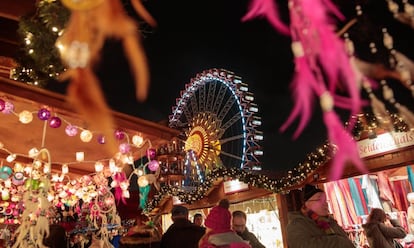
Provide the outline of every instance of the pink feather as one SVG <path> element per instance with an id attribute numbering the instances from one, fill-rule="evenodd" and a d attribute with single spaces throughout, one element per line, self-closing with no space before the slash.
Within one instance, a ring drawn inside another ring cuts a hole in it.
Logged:
<path id="1" fill-rule="evenodd" d="M 300 118 L 299 124 L 293 136 L 294 139 L 298 138 L 301 133 L 309 121 L 312 115 L 313 99 L 314 98 L 312 90 L 309 86 L 313 84 L 307 83 L 310 81 L 314 81 L 315 79 L 307 63 L 306 57 L 301 57 L 295 58 L 295 73 L 294 78 L 291 84 L 291 88 L 293 92 L 293 97 L 295 101 L 294 107 L 285 123 L 281 126 L 280 131 L 283 132 L 288 128 L 296 118 Z"/>
<path id="2" fill-rule="evenodd" d="M 289 35 L 290 33 L 289 29 L 281 20 L 279 16 L 277 4 L 272 0 L 252 0 L 251 4 L 250 4 L 248 12 L 242 19 L 242 21 L 245 21 L 250 20 L 257 17 L 261 17 L 261 16 L 265 17 L 272 26 L 281 33 L 285 35 Z"/>
<path id="3" fill-rule="evenodd" d="M 350 162 L 359 169 L 362 174 L 369 173 L 359 155 L 356 144 L 349 133 L 345 130 L 338 117 L 333 111 L 326 111 L 323 116 L 325 125 L 326 125 L 328 132 L 328 137 L 331 143 L 336 146 L 336 152 L 333 157 L 331 165 L 330 177 L 329 179 L 334 181 L 340 179 L 343 174 L 344 169 L 347 162 Z"/>

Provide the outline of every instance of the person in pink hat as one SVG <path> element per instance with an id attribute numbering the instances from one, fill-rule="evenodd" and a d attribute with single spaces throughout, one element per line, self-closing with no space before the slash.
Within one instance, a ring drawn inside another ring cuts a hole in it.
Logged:
<path id="1" fill-rule="evenodd" d="M 199 244 L 199 248 L 251 248 L 248 242 L 244 240 L 234 232 L 231 228 L 231 213 L 229 210 L 230 202 L 226 199 L 222 199 L 217 206 L 213 207 L 210 211 L 205 221 L 206 231 L 205 235 L 200 239 Z"/>

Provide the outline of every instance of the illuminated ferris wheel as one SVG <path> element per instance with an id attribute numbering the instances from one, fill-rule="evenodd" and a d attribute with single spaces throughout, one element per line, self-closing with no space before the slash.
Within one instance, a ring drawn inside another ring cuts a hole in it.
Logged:
<path id="1" fill-rule="evenodd" d="M 184 142 L 184 150 L 195 154 L 197 164 L 201 165 L 204 169 L 209 170 L 219 167 L 235 167 L 254 170 L 260 169 L 259 158 L 263 153 L 259 144 L 263 139 L 263 132 L 256 130 L 261 124 L 261 119 L 257 114 L 259 109 L 254 102 L 254 95 L 248 91 L 248 85 L 242 82 L 241 78 L 228 71 L 221 69 L 210 69 L 196 75 L 185 87 L 177 101 L 169 118 L 170 127 L 181 130 L 181 138 Z"/>

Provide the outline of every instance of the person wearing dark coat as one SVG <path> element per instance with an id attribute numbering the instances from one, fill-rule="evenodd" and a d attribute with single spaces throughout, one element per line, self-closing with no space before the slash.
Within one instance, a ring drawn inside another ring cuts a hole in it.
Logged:
<path id="1" fill-rule="evenodd" d="M 288 213 L 289 222 L 287 226 L 287 242 L 289 248 L 356 248 L 346 233 L 330 215 L 326 195 L 323 190 L 319 189 L 312 185 L 306 185 L 303 191 L 303 202 L 302 207 L 299 212 Z"/>
<path id="2" fill-rule="evenodd" d="M 378 208 L 373 208 L 370 213 L 365 224 L 362 225 L 368 240 L 369 246 L 371 248 L 392 248 L 396 247 L 394 243 L 394 239 L 401 239 L 405 237 L 406 233 L 403 227 L 399 223 L 397 219 L 391 219 L 382 209 Z"/>
<path id="3" fill-rule="evenodd" d="M 253 248 L 265 248 L 265 247 L 258 239 L 255 235 L 255 234 L 249 231 L 246 226 L 247 216 L 245 212 L 238 210 L 232 212 L 232 228 L 239 236 L 243 238 L 243 240 L 249 241 L 249 243 L 252 247 Z"/>
<path id="4" fill-rule="evenodd" d="M 199 240 L 205 234 L 205 229 L 192 223 L 188 218 L 188 209 L 183 206 L 178 205 L 173 207 L 171 214 L 172 219 L 173 223 L 162 236 L 161 241 L 160 248 L 197 248 Z"/>
<path id="5" fill-rule="evenodd" d="M 61 225 L 57 224 L 50 224 L 49 229 L 49 235 L 43 239 L 43 244 L 48 247 L 53 248 L 62 248 L 67 247 L 67 238 L 65 229 Z"/>

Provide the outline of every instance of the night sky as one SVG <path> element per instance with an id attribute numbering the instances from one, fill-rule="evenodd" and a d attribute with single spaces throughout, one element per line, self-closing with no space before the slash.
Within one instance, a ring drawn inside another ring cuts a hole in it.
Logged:
<path id="1" fill-rule="evenodd" d="M 292 140 L 292 134 L 296 127 L 296 123 L 284 133 L 279 132 L 279 128 L 288 116 L 293 106 L 289 85 L 294 69 L 290 45 L 290 38 L 277 33 L 264 19 L 258 19 L 247 22 L 241 22 L 241 18 L 247 12 L 248 0 L 206 0 L 187 1 L 149 0 L 144 2 L 148 10 L 158 22 L 158 27 L 145 29 L 143 41 L 149 63 L 151 75 L 151 86 L 149 98 L 145 103 L 139 103 L 135 100 L 132 80 L 128 70 L 128 64 L 123 54 L 121 45 L 117 42 L 107 41 L 98 71 L 109 105 L 116 110 L 149 120 L 166 124 L 180 93 L 196 74 L 211 68 L 222 68 L 233 72 L 249 85 L 249 89 L 254 95 L 259 108 L 259 114 L 262 118 L 262 126 L 258 129 L 264 132 L 264 140 L 263 144 L 264 155 L 261 159 L 263 169 L 281 172 L 293 167 L 305 159 L 306 154 L 312 152 L 327 140 L 318 105 L 315 105 L 312 119 L 298 140 Z M 346 14 L 353 15 L 353 6 L 347 0 L 343 10 Z M 282 13 L 287 13 L 286 1 L 278 1 Z"/>

